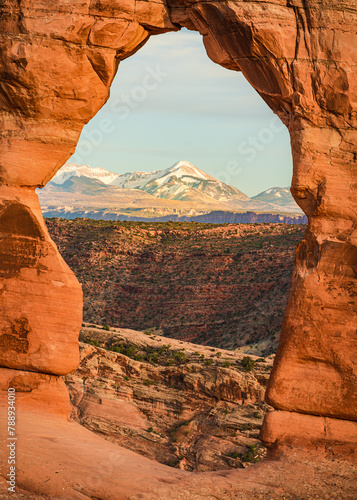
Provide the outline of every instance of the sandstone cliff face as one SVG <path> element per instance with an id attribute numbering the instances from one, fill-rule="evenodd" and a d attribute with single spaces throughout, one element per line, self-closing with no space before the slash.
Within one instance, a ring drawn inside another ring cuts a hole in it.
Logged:
<path id="1" fill-rule="evenodd" d="M 260 359 L 246 372 L 242 360 L 246 357 L 239 353 L 200 346 L 124 329 L 105 331 L 101 329 L 87 327 L 82 329 L 80 338 L 88 343 L 80 343 L 81 359 L 79 370 L 65 378 L 69 390 L 73 407 L 72 417 L 87 428 L 113 442 L 170 466 L 192 471 L 203 471 L 235 468 L 249 465 L 261 459 L 265 452 L 258 439 L 262 419 L 268 407 L 263 401 L 273 359 Z M 99 344 L 101 348 L 89 345 L 88 342 Z"/>
<path id="2" fill-rule="evenodd" d="M 52 317 L 67 321 L 70 345 L 79 324 L 80 291 L 72 275 L 68 274 L 54 249 L 46 270 L 50 283 L 41 273 L 42 260 L 37 253 L 49 241 L 37 227 L 43 227 L 42 217 L 35 209 L 34 188 L 45 184 L 73 152 L 82 127 L 101 107 L 108 97 L 110 84 L 120 61 L 140 48 L 150 35 L 185 27 L 201 31 L 208 55 L 216 62 L 234 70 L 241 70 L 261 96 L 289 127 L 294 161 L 293 196 L 309 218 L 309 228 L 297 251 L 292 290 L 284 322 L 281 341 L 268 391 L 268 401 L 281 411 L 273 426 L 266 426 L 263 437 L 272 447 L 273 441 L 283 443 L 290 425 L 306 419 L 305 413 L 337 421 L 342 435 L 348 440 L 356 418 L 356 289 L 356 138 L 356 6 L 352 2 L 332 0 L 321 2 L 293 0 L 288 2 L 230 1 L 210 2 L 195 0 L 141 1 L 110 2 L 106 0 L 53 1 L 3 0 L 0 5 L 0 82 L 1 137 L 0 177 L 4 200 L 9 201 L 22 220 L 12 237 L 4 214 L 3 227 L 5 274 L 21 267 L 21 277 L 10 277 L 8 293 L 1 293 L 1 311 L 8 305 L 13 317 L 5 317 L 1 337 L 6 353 L 1 357 L 3 366 L 58 373 L 74 369 L 76 355 L 71 351 L 68 363 L 63 351 L 67 338 L 59 339 L 59 324 Z M 64 298 L 58 290 L 58 281 L 64 282 L 73 298 L 65 311 L 57 307 Z M 42 302 L 47 306 L 52 330 L 47 334 L 39 319 Z M 19 317 L 14 316 L 14 303 L 23 285 L 26 292 Z M 47 351 L 51 337 L 55 340 L 64 368 Z M 19 261 L 15 266 L 13 244 L 25 244 Z M 9 349 L 12 338 L 20 352 Z M 27 194 L 31 197 L 32 215 L 29 211 Z M 54 296 L 46 303 L 49 290 Z M 26 361 L 23 350 L 30 352 Z"/>

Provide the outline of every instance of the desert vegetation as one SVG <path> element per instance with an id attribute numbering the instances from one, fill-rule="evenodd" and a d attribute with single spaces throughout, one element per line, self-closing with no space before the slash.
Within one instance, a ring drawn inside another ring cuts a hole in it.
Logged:
<path id="1" fill-rule="evenodd" d="M 145 330 L 168 337 L 230 349 L 247 346 L 247 353 L 267 355 L 275 350 L 291 283 L 291 276 L 296 244 L 303 238 L 305 226 L 291 226 L 283 224 L 212 224 L 167 222 L 163 223 L 98 221 L 82 219 L 73 220 L 47 219 L 49 231 L 67 262 L 74 271 L 82 285 L 84 294 L 84 320 L 107 326 Z"/>
<path id="2" fill-rule="evenodd" d="M 72 417 L 84 426 L 109 440 L 170 466 L 191 471 L 204 471 L 248 467 L 265 456 L 266 451 L 258 439 L 259 432 L 264 415 L 269 408 L 264 401 L 264 395 L 273 360 L 273 355 L 266 358 L 248 357 L 238 351 L 231 351 L 208 346 L 200 346 L 174 339 L 167 343 L 167 339 L 150 333 L 116 328 L 103 329 L 102 325 L 84 323 L 80 337 L 81 362 L 78 370 L 65 378 L 71 397 L 73 408 Z"/>

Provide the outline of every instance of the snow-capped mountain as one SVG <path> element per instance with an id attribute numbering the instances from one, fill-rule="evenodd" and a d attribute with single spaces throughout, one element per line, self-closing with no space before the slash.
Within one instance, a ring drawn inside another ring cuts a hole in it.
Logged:
<path id="1" fill-rule="evenodd" d="M 94 168 L 88 165 L 79 165 L 72 163 L 66 163 L 56 174 L 53 178 L 51 182 L 58 185 L 63 185 L 67 181 L 75 177 L 85 177 L 98 180 L 102 182 L 107 185 L 111 184 L 116 181 L 116 179 L 120 177 L 119 175 L 106 170 L 101 168 Z"/>
<path id="2" fill-rule="evenodd" d="M 250 199 L 264 202 L 273 203 L 280 206 L 284 206 L 292 204 L 296 204 L 292 196 L 288 187 L 284 188 L 285 187 L 274 187 L 262 192 L 255 196 Z"/>
<path id="3" fill-rule="evenodd" d="M 114 186 L 126 189 L 139 189 L 161 199 L 188 201 L 193 200 L 205 201 L 214 200 L 218 201 L 239 200 L 248 201 L 249 197 L 237 189 L 222 182 L 199 169 L 187 161 L 180 161 L 168 169 L 151 172 L 134 172 L 121 175 L 99 168 L 93 168 L 87 165 L 77 165 L 70 162 L 61 168 L 51 181 L 51 185 L 61 186 L 61 191 L 71 191 L 80 189 L 80 184 L 85 184 L 85 190 L 91 183 L 87 180 L 99 181 L 107 186 Z"/>
<path id="4" fill-rule="evenodd" d="M 106 218 L 133 217 L 139 220 L 161 217 L 199 216 L 205 214 L 217 212 L 227 214 L 234 212 L 255 211 L 265 214 L 278 214 L 285 213 L 301 214 L 301 210 L 296 204 L 287 188 L 271 188 L 251 199 L 236 188 L 222 182 L 186 161 L 180 161 L 169 168 L 152 172 L 131 172 L 121 175 L 99 168 L 69 163 L 62 167 L 49 183 L 42 189 L 37 190 L 44 215 L 51 217 L 58 216 L 68 218 L 79 217 Z M 231 220 L 229 215 L 227 221 Z"/>

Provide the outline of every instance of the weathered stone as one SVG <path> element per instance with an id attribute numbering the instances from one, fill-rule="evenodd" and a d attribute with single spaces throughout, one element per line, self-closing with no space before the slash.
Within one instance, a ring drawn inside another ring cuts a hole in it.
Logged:
<path id="1" fill-rule="evenodd" d="M 0 300 L 3 344 L 0 361 L 5 366 L 66 374 L 76 364 L 73 352 L 75 332 L 79 327 L 80 292 L 74 279 L 62 262 L 44 230 L 35 197 L 29 190 L 45 184 L 72 154 L 82 128 L 106 102 L 119 61 L 137 51 L 150 35 L 177 29 L 183 26 L 200 31 L 209 55 L 215 61 L 229 68 L 241 71 L 266 102 L 288 127 L 291 135 L 294 166 L 292 189 L 295 199 L 309 217 L 309 229 L 297 252 L 293 286 L 284 324 L 281 341 L 268 392 L 268 401 L 277 408 L 323 416 L 356 419 L 356 282 L 356 128 L 357 58 L 356 43 L 357 7 L 350 1 L 327 0 L 323 2 L 293 0 L 288 2 L 171 0 L 110 2 L 104 0 L 54 1 L 4 0 L 0 6 L 0 129 L 0 181 L 6 186 L 18 186 L 16 193 L 3 189 L 4 232 L 2 236 L 3 278 Z M 120 35 L 121 19 L 130 22 L 133 32 L 132 39 Z M 9 217 L 23 220 L 16 224 L 16 234 L 8 233 Z M 272 443 L 275 422 L 266 429 L 264 440 Z M 59 334 L 68 335 L 69 357 Z M 96 21 L 99 27 L 88 36 Z"/>
<path id="2" fill-rule="evenodd" d="M 261 432 L 261 438 L 265 445 L 269 447 L 271 457 L 277 458 L 287 453 L 289 449 L 300 450 L 310 455 L 312 460 L 322 460 L 327 458 L 335 460 L 340 459 L 347 460 L 355 464 L 357 463 L 357 423 L 341 419 L 325 418 L 291 412 L 279 411 L 274 411 L 266 414 L 265 420 Z"/>
<path id="3" fill-rule="evenodd" d="M 244 354 L 192 344 L 172 339 L 168 347 L 165 337 L 145 335 L 141 332 L 124 329 L 105 331 L 100 328 L 86 327 L 81 330 L 81 339 L 98 345 L 102 348 L 84 343 L 80 344 L 80 365 L 77 371 L 65 378 L 73 407 L 72 418 L 85 427 L 110 441 L 164 464 L 171 463 L 185 470 L 196 471 L 210 471 L 242 467 L 243 461 L 247 467 L 249 460 L 244 459 L 252 446 L 254 453 L 250 458 L 251 462 L 265 455 L 265 450 L 257 439 L 264 414 L 269 408 L 264 402 L 264 395 L 272 364 L 272 358 L 256 363 L 252 371 L 245 371 L 242 361 Z M 157 356 L 157 364 L 150 363 L 147 358 L 148 351 Z M 107 348 L 120 345 L 126 355 Z"/>
<path id="4" fill-rule="evenodd" d="M 0 366 L 22 370 L 29 370 L 46 373 L 65 374 L 75 370 L 79 363 L 78 336 L 82 315 L 82 293 L 81 288 L 70 269 L 60 256 L 54 244 L 49 237 L 35 192 L 29 189 L 1 186 L 0 218 Z"/>
<path id="5" fill-rule="evenodd" d="M 15 395 L 14 413 L 29 410 L 43 413 L 54 414 L 68 419 L 71 409 L 68 392 L 64 383 L 61 377 L 40 373 L 30 372 L 0 368 L 0 406 L 4 407 L 8 407 L 8 388 L 16 390 L 10 393 Z"/>

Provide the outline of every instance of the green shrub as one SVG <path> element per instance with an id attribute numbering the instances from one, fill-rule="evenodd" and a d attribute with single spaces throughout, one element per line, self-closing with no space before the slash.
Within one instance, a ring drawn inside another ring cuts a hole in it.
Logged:
<path id="1" fill-rule="evenodd" d="M 90 345 L 98 347 L 99 345 L 98 341 L 96 340 L 88 339 L 84 341 L 86 342 L 85 343 L 89 344 Z"/>
<path id="2" fill-rule="evenodd" d="M 208 366 L 212 364 L 213 362 L 213 360 L 211 359 L 209 359 L 205 361 L 205 365 Z"/>
<path id="3" fill-rule="evenodd" d="M 257 450 L 257 446 L 255 445 L 250 445 L 248 446 L 249 450 L 242 456 L 242 462 L 248 462 L 255 463 L 259 461 L 259 459 L 260 458 L 256 457 Z"/>
<path id="4" fill-rule="evenodd" d="M 102 329 L 108 331 L 110 330 L 110 326 L 108 325 L 104 325 L 103 324 Z"/>
<path id="5" fill-rule="evenodd" d="M 153 428 L 151 427 L 150 426 L 147 430 L 147 432 L 151 433 L 152 431 L 153 433 Z"/>
<path id="6" fill-rule="evenodd" d="M 250 356 L 246 356 L 242 359 L 242 363 L 244 367 L 247 372 L 252 370 L 254 368 L 255 362 Z"/>
<path id="7" fill-rule="evenodd" d="M 125 376 L 123 377 L 125 381 L 129 381 L 129 377 L 127 376 Z"/>
<path id="8" fill-rule="evenodd" d="M 135 351 L 135 346 L 130 346 L 132 347 L 127 348 L 125 354 L 128 357 L 132 357 L 134 355 Z"/>
<path id="9" fill-rule="evenodd" d="M 110 351 L 118 353 L 122 353 L 123 351 L 123 347 L 121 346 L 111 346 L 109 349 Z"/>
<path id="10" fill-rule="evenodd" d="M 158 356 L 155 352 L 155 354 L 153 354 L 149 357 L 149 361 L 155 364 L 159 363 L 158 362 Z"/>
<path id="11" fill-rule="evenodd" d="M 231 364 L 229 361 L 224 361 L 226 362 L 223 362 L 222 366 L 226 368 L 229 368 Z"/>

